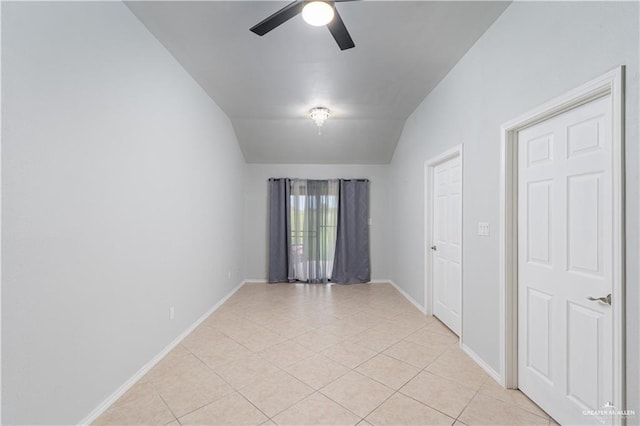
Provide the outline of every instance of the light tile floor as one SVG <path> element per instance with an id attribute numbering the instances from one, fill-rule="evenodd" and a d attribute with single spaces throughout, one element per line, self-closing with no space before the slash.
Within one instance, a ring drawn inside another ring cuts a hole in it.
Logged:
<path id="1" fill-rule="evenodd" d="M 457 337 L 433 317 L 425 317 L 389 284 L 332 285 L 276 284 L 246 284 L 173 350 L 98 419 L 95 424 L 222 425 L 230 424 L 335 425 L 451 425 L 508 424 L 547 425 L 555 422 L 519 391 L 504 390 L 459 348 Z"/>

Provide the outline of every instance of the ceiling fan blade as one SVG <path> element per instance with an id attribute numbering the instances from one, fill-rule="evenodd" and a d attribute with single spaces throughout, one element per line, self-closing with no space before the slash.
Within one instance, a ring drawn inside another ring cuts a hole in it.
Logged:
<path id="1" fill-rule="evenodd" d="M 355 44 L 352 39 L 349 33 L 336 8 L 334 6 L 335 15 L 333 19 L 327 26 L 338 45 L 341 50 L 349 49 L 355 47 Z"/>
<path id="2" fill-rule="evenodd" d="M 305 5 L 305 0 L 296 0 L 268 17 L 251 28 L 249 30 L 261 36 L 262 36 L 300 13 Z"/>

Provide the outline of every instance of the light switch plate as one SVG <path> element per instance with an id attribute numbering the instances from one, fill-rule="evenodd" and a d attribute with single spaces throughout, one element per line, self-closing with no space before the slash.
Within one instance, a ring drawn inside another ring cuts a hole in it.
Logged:
<path id="1" fill-rule="evenodd" d="M 489 236 L 490 234 L 490 227 L 488 222 L 478 222 L 478 235 L 483 236 Z"/>

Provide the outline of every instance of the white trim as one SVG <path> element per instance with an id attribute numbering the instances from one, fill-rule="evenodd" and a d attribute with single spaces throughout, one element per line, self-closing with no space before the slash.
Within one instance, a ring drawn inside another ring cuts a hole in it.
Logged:
<path id="1" fill-rule="evenodd" d="M 478 355 L 470 348 L 466 345 L 462 343 L 462 340 L 460 339 L 459 347 L 491 377 L 499 383 L 501 383 L 501 378 L 499 373 L 497 372 L 490 366 Z M 382 283 L 387 283 L 392 285 L 396 289 L 410 302 L 423 313 L 427 314 L 426 313 L 425 309 L 414 299 L 403 290 L 399 287 L 391 280 L 376 280 L 374 283 L 372 280 L 371 284 Z"/>
<path id="2" fill-rule="evenodd" d="M 516 173 L 514 169 L 517 164 L 516 152 L 513 148 L 513 136 L 507 135 L 507 128 L 503 125 L 501 129 L 502 138 L 501 143 L 500 199 L 499 237 L 499 304 L 500 314 L 499 331 L 501 352 L 500 350 L 501 384 L 508 389 L 517 389 L 517 293 L 510 290 L 506 285 L 517 281 L 517 272 L 515 266 L 517 266 L 517 238 L 516 234 L 517 226 L 517 198 L 515 192 L 517 185 L 515 181 Z"/>
<path id="3" fill-rule="evenodd" d="M 265 283 L 269 282 L 265 279 L 245 279 L 244 282 L 246 284 L 257 284 Z"/>
<path id="4" fill-rule="evenodd" d="M 432 199 L 433 171 L 436 166 L 455 157 L 459 157 L 461 162 L 462 184 L 461 192 L 462 202 L 461 221 L 460 226 L 462 232 L 462 221 L 464 206 L 464 172 L 463 145 L 459 144 L 446 151 L 426 161 L 425 160 L 424 179 L 424 252 L 424 299 L 425 313 L 428 315 L 433 315 L 433 282 L 432 271 L 433 255 L 430 249 L 432 240 L 433 226 L 433 203 Z M 464 296 L 462 274 L 461 272 L 461 281 L 460 306 L 462 311 Z M 460 336 L 460 342 L 462 343 L 463 326 L 461 315 Z M 463 269 L 463 258 L 461 252 L 461 269 Z M 461 239 L 463 234 L 461 231 Z"/>
<path id="5" fill-rule="evenodd" d="M 518 131 L 604 96 L 610 95 L 612 99 L 613 149 L 613 219 L 614 223 L 612 303 L 614 328 L 613 333 L 614 352 L 613 356 L 614 404 L 619 409 L 625 410 L 625 375 L 624 352 L 625 333 L 624 312 L 624 141 L 624 96 L 623 85 L 624 67 L 619 67 L 521 116 L 502 125 L 502 146 L 500 196 L 500 307 L 501 383 L 508 388 L 517 388 L 517 209 L 517 148 L 515 143 Z"/>
<path id="6" fill-rule="evenodd" d="M 2 244 L 0 244 L 0 354 L 2 354 L 2 304 L 2 271 L 2 249 L 1 251 Z M 0 133 L 0 188 L 2 188 L 2 173 L 1 168 L 2 160 L 1 156 L 2 148 L 2 142 L 1 131 Z M 0 59 L 0 100 L 2 97 L 2 64 Z M 0 195 L 0 224 L 2 223 L 2 204 L 1 202 L 2 198 Z M 0 424 L 4 424 L 2 413 L 2 404 L 0 404 Z M 2 107 L 0 102 L 0 129 L 2 129 Z M 0 1 L 0 22 L 2 22 L 2 1 Z M 0 364 L 0 384 L 3 383 L 2 378 L 2 368 Z M 3 401 L 2 396 L 2 386 L 0 386 L 0 401 Z M 0 241 L 2 241 L 2 227 L 0 226 Z M 2 31 L 0 31 L 0 47 L 2 44 L 1 35 Z M 1 189 L 0 194 L 1 196 Z"/>
<path id="7" fill-rule="evenodd" d="M 144 365 L 131 377 L 101 403 L 88 415 L 78 424 L 82 425 L 87 425 L 91 424 L 148 372 L 152 368 L 173 349 L 186 337 L 224 303 L 244 285 L 247 281 L 242 281 L 224 297 L 200 317 L 148 362 Z"/>
<path id="8" fill-rule="evenodd" d="M 390 284 L 403 296 L 410 302 L 422 313 L 426 315 L 426 311 L 424 306 L 419 303 L 411 296 L 391 280 L 380 280 L 379 283 L 386 283 Z"/>
<path id="9" fill-rule="evenodd" d="M 501 375 L 497 372 L 469 347 L 465 344 L 461 344 L 460 346 L 463 351 L 474 361 L 492 378 L 499 383 L 501 383 Z"/>
<path id="10" fill-rule="evenodd" d="M 382 283 L 385 284 L 390 284 L 392 280 L 389 278 L 377 278 L 375 279 L 371 279 L 369 283 L 372 284 Z"/>

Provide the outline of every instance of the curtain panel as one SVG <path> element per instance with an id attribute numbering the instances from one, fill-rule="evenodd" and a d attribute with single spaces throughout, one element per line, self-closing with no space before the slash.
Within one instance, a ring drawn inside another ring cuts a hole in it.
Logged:
<path id="1" fill-rule="evenodd" d="M 290 227 L 290 179 L 283 178 L 279 179 L 272 178 L 268 180 L 269 192 L 269 259 L 268 282 L 279 282 L 288 281 L 289 267 L 290 237 L 291 232 Z"/>
<path id="2" fill-rule="evenodd" d="M 336 237 L 336 230 L 338 210 L 338 180 L 307 180 L 293 179 L 291 183 L 290 205 L 291 229 L 291 241 L 289 259 L 289 280 L 313 283 L 327 283 L 331 277 L 333 265 Z"/>
<path id="3" fill-rule="evenodd" d="M 369 180 L 354 180 L 340 179 L 337 235 L 334 264 L 332 274 L 332 281 L 341 284 L 347 284 L 369 282 L 371 278 L 369 226 Z"/>

